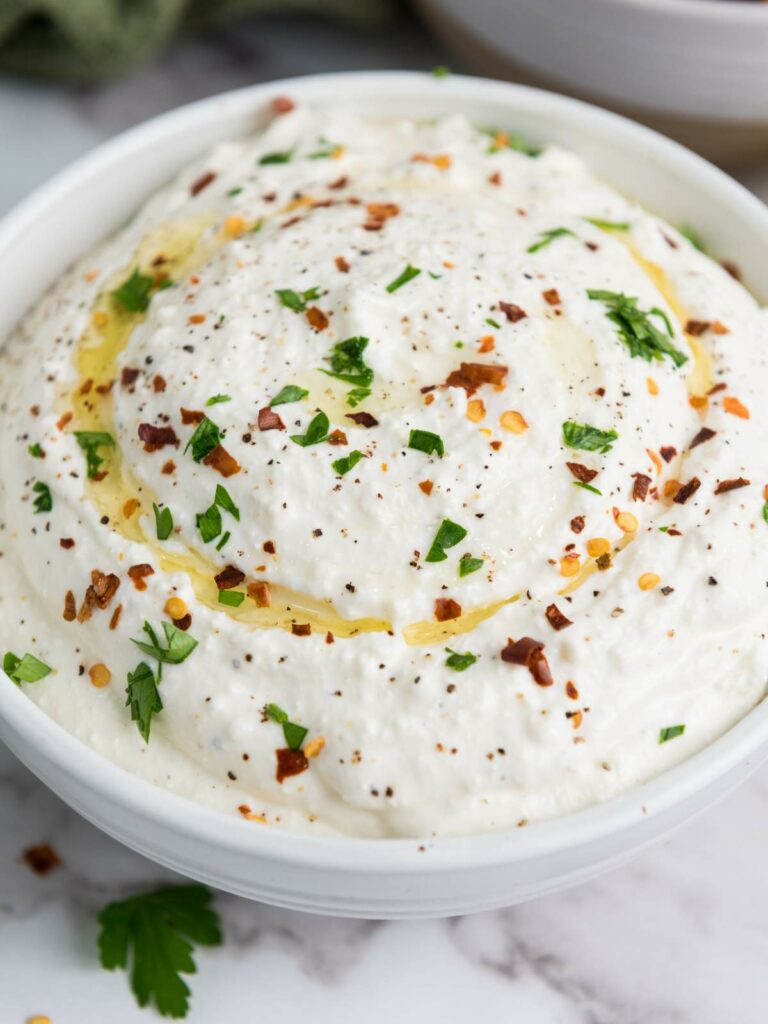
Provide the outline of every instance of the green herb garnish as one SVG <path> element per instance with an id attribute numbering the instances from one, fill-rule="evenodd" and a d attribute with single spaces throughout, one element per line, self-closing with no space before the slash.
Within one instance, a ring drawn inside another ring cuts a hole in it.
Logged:
<path id="1" fill-rule="evenodd" d="M 293 156 L 293 150 L 286 151 L 267 153 L 259 159 L 258 163 L 262 166 L 276 164 L 282 164 L 289 163 Z"/>
<path id="2" fill-rule="evenodd" d="M 140 1007 L 153 1003 L 161 1015 L 182 1019 L 188 1013 L 190 990 L 180 975 L 195 973 L 196 968 L 192 955 L 194 945 L 217 946 L 223 942 L 218 917 L 209 906 L 213 894 L 206 886 L 191 884 L 168 887 L 133 896 L 125 900 L 108 904 L 99 915 L 98 945 L 101 965 L 108 970 L 119 968 L 130 972 L 130 985 Z"/>
<path id="3" fill-rule="evenodd" d="M 184 449 L 185 453 L 191 446 L 193 461 L 200 462 L 221 443 L 221 432 L 219 427 L 211 420 L 206 415 L 200 422 L 191 436 Z"/>
<path id="4" fill-rule="evenodd" d="M 21 658 L 9 651 L 3 657 L 3 670 L 13 682 L 19 685 L 23 682 L 28 683 L 33 683 L 49 675 L 53 671 L 50 667 L 28 652 Z"/>
<path id="5" fill-rule="evenodd" d="M 371 395 L 371 389 L 366 387 L 357 387 L 350 390 L 347 394 L 346 402 L 349 407 L 355 408 L 363 401 Z"/>
<path id="6" fill-rule="evenodd" d="M 450 68 L 444 65 L 440 65 L 433 68 L 431 73 L 433 77 L 438 78 L 438 79 L 447 77 L 451 75 L 451 71 Z"/>
<path id="7" fill-rule="evenodd" d="M 178 628 L 170 622 L 163 621 L 162 625 L 165 636 L 166 646 L 162 646 L 155 631 L 148 622 L 144 623 L 143 630 L 149 637 L 149 643 L 140 640 L 132 639 L 133 643 L 146 654 L 154 658 L 161 663 L 180 664 L 190 655 L 197 645 L 197 641 L 188 633 Z"/>
<path id="8" fill-rule="evenodd" d="M 685 730 L 685 724 L 680 724 L 678 725 L 662 728 L 659 735 L 659 744 L 662 744 L 683 734 Z"/>
<path id="9" fill-rule="evenodd" d="M 243 192 L 243 187 L 235 187 L 227 191 L 226 195 L 231 198 L 236 196 Z"/>
<path id="10" fill-rule="evenodd" d="M 464 554 L 459 561 L 459 576 L 462 578 L 480 569 L 484 564 L 484 559 L 480 558 L 474 558 L 469 554 Z"/>
<path id="11" fill-rule="evenodd" d="M 446 666 L 460 672 L 464 671 L 471 666 L 478 660 L 476 655 L 470 652 L 466 652 L 462 653 L 453 651 L 447 647 L 445 650 L 449 655 L 445 663 Z"/>
<path id="12" fill-rule="evenodd" d="M 161 510 L 156 503 L 153 503 L 153 508 L 155 519 L 157 540 L 167 540 L 173 531 L 174 525 L 172 513 L 169 507 L 165 507 Z"/>
<path id="13" fill-rule="evenodd" d="M 325 442 L 329 435 L 329 420 L 327 415 L 323 411 L 319 411 L 309 424 L 305 434 L 301 435 L 290 435 L 290 439 L 295 443 L 303 447 L 307 447 L 313 445 Z"/>
<path id="14" fill-rule="evenodd" d="M 307 309 L 307 302 L 315 300 L 319 297 L 319 289 L 315 286 L 303 292 L 297 292 L 291 289 L 278 289 L 274 292 L 280 300 L 282 305 L 296 313 L 304 313 Z"/>
<path id="15" fill-rule="evenodd" d="M 332 467 L 337 474 L 342 476 L 349 472 L 359 462 L 366 456 L 358 450 L 353 450 L 350 454 L 337 460 L 332 463 Z"/>
<path id="16" fill-rule="evenodd" d="M 139 268 L 135 268 L 130 276 L 116 289 L 111 293 L 114 300 L 127 311 L 133 313 L 142 313 L 146 311 L 150 302 L 152 290 L 155 286 L 155 281 L 152 276 L 140 274 Z"/>
<path id="17" fill-rule="evenodd" d="M 240 510 L 235 504 L 232 498 L 228 492 L 220 483 L 216 488 L 214 502 L 221 508 L 231 514 L 236 521 L 240 522 Z"/>
<path id="18" fill-rule="evenodd" d="M 287 744 L 290 749 L 295 751 L 300 749 L 309 729 L 307 729 L 290 721 L 286 712 L 275 704 L 271 703 L 266 705 L 265 711 L 268 718 L 282 726 L 285 739 Z"/>
<path id="19" fill-rule="evenodd" d="M 386 291 L 391 294 L 407 283 L 421 274 L 421 269 L 414 267 L 409 262 L 405 268 L 398 277 L 393 280 L 390 284 L 386 286 Z"/>
<path id="20" fill-rule="evenodd" d="M 582 424 L 569 420 L 562 423 L 563 442 L 566 446 L 575 449 L 589 451 L 597 451 L 605 453 L 611 450 L 613 442 L 618 439 L 618 433 L 614 430 L 605 431 L 587 424 Z"/>
<path id="21" fill-rule="evenodd" d="M 466 529 L 448 519 L 444 519 L 439 527 L 432 544 L 424 561 L 432 563 L 439 562 L 447 559 L 446 551 L 460 543 L 468 535 Z"/>
<path id="22" fill-rule="evenodd" d="M 567 236 L 577 237 L 573 231 L 564 227 L 559 227 L 542 232 L 538 241 L 527 248 L 527 253 L 535 253 L 549 245 L 557 238 Z"/>
<path id="23" fill-rule="evenodd" d="M 133 672 L 128 672 L 126 694 L 127 694 L 126 705 L 131 707 L 131 720 L 137 723 L 139 731 L 145 742 L 149 742 L 151 723 L 153 716 L 161 711 L 163 706 L 158 687 L 160 673 L 156 679 L 151 667 L 144 662 L 140 662 Z"/>
<path id="24" fill-rule="evenodd" d="M 50 512 L 53 507 L 53 501 L 51 492 L 49 486 L 41 481 L 37 481 L 32 488 L 33 492 L 38 495 L 33 502 L 36 514 Z"/>
<path id="25" fill-rule="evenodd" d="M 229 540 L 231 536 L 230 531 L 225 531 L 221 538 L 216 546 L 216 550 L 220 552 Z"/>
<path id="26" fill-rule="evenodd" d="M 768 524 L 768 501 L 762 506 L 762 517 L 764 521 Z"/>
<path id="27" fill-rule="evenodd" d="M 485 323 L 492 327 L 496 329 L 501 329 L 501 324 L 493 318 L 489 317 L 485 319 Z"/>
<path id="28" fill-rule="evenodd" d="M 244 592 L 235 590 L 220 590 L 218 594 L 218 602 L 221 604 L 234 607 L 239 607 L 245 599 L 246 595 Z"/>
<path id="29" fill-rule="evenodd" d="M 214 502 L 205 512 L 196 514 L 196 524 L 204 544 L 206 544 L 213 540 L 221 534 L 222 526 L 222 518 L 219 509 Z"/>
<path id="30" fill-rule="evenodd" d="M 428 455 L 436 454 L 441 458 L 444 454 L 444 443 L 441 437 L 433 432 L 416 429 L 412 429 L 410 433 L 407 447 L 416 450 L 421 451 Z"/>
<path id="31" fill-rule="evenodd" d="M 29 455 L 34 458 L 43 458 L 45 453 L 39 443 L 35 442 L 35 443 L 28 445 L 28 451 Z"/>
<path id="32" fill-rule="evenodd" d="M 98 453 L 98 449 L 102 447 L 115 448 L 114 438 L 108 432 L 94 431 L 75 431 L 74 435 L 78 444 L 85 454 L 87 467 L 87 475 L 90 480 L 96 477 L 104 460 Z"/>
<path id="33" fill-rule="evenodd" d="M 296 402 L 308 396 L 309 391 L 303 388 L 293 385 L 286 385 L 280 391 L 269 403 L 270 407 Z"/>
<path id="34" fill-rule="evenodd" d="M 504 149 L 509 149 L 523 154 L 532 158 L 539 156 L 543 148 L 533 146 L 519 133 L 503 131 L 496 129 L 487 129 L 484 133 L 491 136 L 492 140 L 488 147 L 486 152 L 490 154 L 498 153 Z"/>
<path id="35" fill-rule="evenodd" d="M 589 289 L 587 293 L 590 299 L 603 302 L 609 309 L 607 316 L 618 328 L 619 336 L 629 350 L 631 357 L 639 357 L 649 362 L 653 360 L 662 360 L 665 355 L 671 358 L 675 365 L 680 368 L 689 358 L 672 345 L 670 339 L 673 335 L 671 324 L 665 312 L 657 307 L 645 312 L 637 308 L 637 298 L 609 291 Z M 666 329 L 667 335 L 650 320 L 651 315 L 661 319 Z"/>
<path id="36" fill-rule="evenodd" d="M 602 493 L 599 489 L 588 483 L 583 481 L 573 481 L 573 485 L 581 488 L 595 494 L 602 496 Z"/>
<path id="37" fill-rule="evenodd" d="M 218 404 L 230 402 L 232 400 L 230 395 L 224 394 L 218 394 L 209 398 L 206 402 L 206 407 L 210 407 Z"/>
<path id="38" fill-rule="evenodd" d="M 585 217 L 584 219 L 590 224 L 603 230 L 614 231 L 629 231 L 631 227 L 631 222 L 617 222 L 599 218 Z"/>
<path id="39" fill-rule="evenodd" d="M 356 336 L 345 340 L 333 346 L 330 358 L 331 370 L 322 369 L 322 372 L 341 381 L 351 384 L 356 387 L 369 388 L 373 380 L 374 374 L 373 370 L 364 363 L 363 354 L 369 342 L 368 337 Z"/>

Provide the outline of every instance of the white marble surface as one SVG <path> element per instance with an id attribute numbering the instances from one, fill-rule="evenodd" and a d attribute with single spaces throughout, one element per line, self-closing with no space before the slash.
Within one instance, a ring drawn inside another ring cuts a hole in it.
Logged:
<path id="1" fill-rule="evenodd" d="M 457 1024 L 477 1018 L 533 1024 L 766 1024 L 768 1013 L 768 768 L 739 792 L 633 864 L 580 888 L 511 910 L 442 922 L 378 923 L 315 918 L 256 905 L 225 895 L 216 897 L 226 936 L 224 948 L 198 953 L 199 974 L 193 978 L 192 1024 L 223 1024 L 229 1020 L 267 1024 L 290 1018 L 324 1024 L 364 1021 L 368 1024 Z M 0 748 L 0 1024 L 22 1024 L 33 1013 L 47 1014 L 54 1024 L 132 1024 L 157 1018 L 135 1007 L 123 974 L 106 974 L 97 966 L 95 913 L 106 901 L 168 879 L 170 874 L 116 844 L 76 816 Z M 253 81 L 315 70 L 392 66 L 429 68 L 447 58 L 407 21 L 369 36 L 323 23 L 274 19 L 183 44 L 160 63 L 98 91 L 64 90 L 10 80 L 0 81 L 0 212 L 75 156 L 123 128 L 184 101 Z M 43 842 L 53 843 L 63 863 L 43 879 L 20 861 L 24 849 Z M 768 200 L 768 166 L 744 178 Z"/>

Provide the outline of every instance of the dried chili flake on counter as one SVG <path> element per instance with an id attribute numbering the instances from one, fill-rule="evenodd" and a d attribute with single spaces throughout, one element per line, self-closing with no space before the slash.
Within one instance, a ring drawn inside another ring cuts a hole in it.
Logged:
<path id="1" fill-rule="evenodd" d="M 453 599 L 449 598 L 440 598 L 435 600 L 435 607 L 434 611 L 436 620 L 439 622 L 447 621 L 459 618 L 462 613 L 461 605 Z"/>
<path id="2" fill-rule="evenodd" d="M 527 317 L 527 314 L 518 304 L 502 301 L 498 304 L 500 309 L 504 314 L 506 318 L 509 322 L 515 323 Z"/>
<path id="3" fill-rule="evenodd" d="M 718 482 L 714 492 L 717 495 L 729 492 L 733 490 L 742 488 L 750 485 L 750 481 L 742 477 L 724 480 Z"/>
<path id="4" fill-rule="evenodd" d="M 594 479 L 598 474 L 596 470 L 591 469 L 581 464 L 573 462 L 567 462 L 566 465 L 574 477 L 581 482 L 588 483 Z"/>
<path id="5" fill-rule="evenodd" d="M 280 416 L 271 408 L 268 406 L 259 410 L 258 417 L 258 427 L 260 431 L 279 430 L 285 430 L 285 426 Z"/>
<path id="6" fill-rule="evenodd" d="M 572 620 L 568 619 L 558 608 L 553 602 L 546 609 L 545 613 L 547 620 L 554 630 L 559 631 L 573 624 Z"/>
<path id="7" fill-rule="evenodd" d="M 179 441 L 173 428 L 168 426 L 158 426 L 147 423 L 141 423 L 138 427 L 138 435 L 140 440 L 144 442 L 144 450 L 148 452 L 153 452 L 159 450 L 168 445 L 178 447 Z"/>
<path id="8" fill-rule="evenodd" d="M 190 195 L 194 197 L 202 191 L 216 179 L 216 173 L 211 171 L 206 171 L 191 184 L 190 189 Z"/>
<path id="9" fill-rule="evenodd" d="M 698 477 L 692 477 L 688 482 L 679 488 L 673 498 L 674 503 L 683 504 L 699 489 L 701 482 Z"/>
<path id="10" fill-rule="evenodd" d="M 530 637 L 524 637 L 516 641 L 509 639 L 507 644 L 501 652 L 501 659 L 506 662 L 527 667 L 537 685 L 545 687 L 552 685 L 554 681 L 544 652 L 545 644 Z"/>
<path id="11" fill-rule="evenodd" d="M 245 579 L 245 573 L 236 567 L 228 564 L 223 570 L 213 578 L 219 590 L 227 590 L 239 586 Z"/>

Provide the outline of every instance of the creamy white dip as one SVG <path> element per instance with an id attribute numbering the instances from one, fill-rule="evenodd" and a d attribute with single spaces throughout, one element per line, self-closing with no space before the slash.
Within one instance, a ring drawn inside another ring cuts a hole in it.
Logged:
<path id="1" fill-rule="evenodd" d="M 739 283 L 674 229 L 603 184 L 577 157 L 553 146 L 533 156 L 512 137 L 485 132 L 458 116 L 432 123 L 366 121 L 345 111 L 296 108 L 278 115 L 261 136 L 221 145 L 149 201 L 132 222 L 60 281 L 8 341 L 0 362 L 0 648 L 11 676 L 37 676 L 16 664 L 27 652 L 52 670 L 22 690 L 64 728 L 120 766 L 165 788 L 262 825 L 371 837 L 447 835 L 514 826 L 574 811 L 645 781 L 705 747 L 765 697 L 768 668 L 765 623 L 768 541 L 764 488 L 768 481 L 768 318 Z M 151 643 L 144 621 L 185 658 L 163 666 L 131 640 Z M 125 706 L 128 675 L 141 706 Z M 269 405 L 289 385 L 291 402 Z"/>

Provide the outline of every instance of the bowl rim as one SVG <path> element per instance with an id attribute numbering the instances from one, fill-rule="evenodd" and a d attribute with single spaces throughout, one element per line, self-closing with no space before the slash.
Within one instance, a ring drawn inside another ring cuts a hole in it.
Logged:
<path id="1" fill-rule="evenodd" d="M 651 817 L 666 814 L 737 767 L 758 762 L 758 749 L 768 741 L 768 700 L 763 699 L 752 711 L 700 752 L 649 781 L 602 803 L 530 826 L 471 835 L 436 838 L 360 838 L 345 836 L 316 836 L 279 829 L 255 828 L 253 823 L 183 797 L 130 773 L 70 734 L 15 686 L 0 686 L 0 731 L 13 751 L 32 751 L 32 771 L 43 762 L 84 789 L 163 829 L 232 853 L 292 866 L 356 873 L 420 873 L 494 866 L 557 854 L 624 831 Z M 466 101 L 502 103 L 514 115 L 516 101 L 538 106 L 543 113 L 570 117 L 611 130 L 619 144 L 641 144 L 649 155 L 679 173 L 693 175 L 721 195 L 722 202 L 763 225 L 768 240 L 768 209 L 753 194 L 707 161 L 647 127 L 583 101 L 526 86 L 457 74 L 439 80 L 428 73 L 400 71 L 337 72 L 283 79 L 222 93 L 173 109 L 115 136 L 65 168 L 14 207 L 0 222 L 0 261 L 6 259 L 23 230 L 65 199 L 71 189 L 84 178 L 102 174 L 117 162 L 174 134 L 220 117 L 223 103 L 227 114 L 255 112 L 277 95 L 291 93 L 311 102 L 315 93 L 335 92 L 342 101 L 351 88 L 393 99 L 422 95 L 425 103 L 438 90 Z"/>

